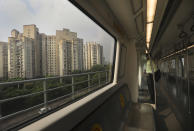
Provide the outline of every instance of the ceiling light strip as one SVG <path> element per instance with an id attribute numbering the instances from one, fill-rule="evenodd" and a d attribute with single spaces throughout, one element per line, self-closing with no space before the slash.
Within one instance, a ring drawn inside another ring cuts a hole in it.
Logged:
<path id="1" fill-rule="evenodd" d="M 150 44 L 151 38 L 153 26 L 154 18 L 156 10 L 157 0 L 147 0 L 147 18 L 146 25 L 147 23 L 146 28 L 146 43 L 148 50 L 150 46 Z"/>

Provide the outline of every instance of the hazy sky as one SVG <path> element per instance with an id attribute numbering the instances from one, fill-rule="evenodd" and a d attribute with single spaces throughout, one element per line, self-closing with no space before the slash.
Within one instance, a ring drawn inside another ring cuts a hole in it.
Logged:
<path id="1" fill-rule="evenodd" d="M 104 48 L 104 53 L 106 60 L 110 61 L 110 58 L 112 58 L 113 50 L 113 45 L 114 41 L 112 37 L 110 36 L 97 25 L 78 9 L 67 0 L 0 0 L 0 41 L 8 41 L 8 37 L 10 36 L 12 29 L 16 29 L 22 32 L 23 25 L 32 24 L 36 24 L 39 29 L 39 33 L 44 33 L 48 35 L 56 35 L 56 30 L 60 30 L 63 28 L 68 28 L 73 32 L 77 32 L 79 38 L 84 38 L 84 43 L 88 41 L 94 41 L 98 42 L 102 44 Z"/>

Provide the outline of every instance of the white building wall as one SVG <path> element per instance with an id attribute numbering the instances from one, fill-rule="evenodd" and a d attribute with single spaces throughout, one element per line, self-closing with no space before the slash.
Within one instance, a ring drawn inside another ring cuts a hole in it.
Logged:
<path id="1" fill-rule="evenodd" d="M 58 75 L 57 72 L 56 53 L 56 36 L 47 36 L 47 62 L 48 68 L 47 66 L 48 71 L 48 75 L 50 76 L 54 76 Z"/>
<path id="2" fill-rule="evenodd" d="M 6 42 L 0 42 L 0 79 L 6 79 L 8 76 L 8 63 L 7 65 L 8 61 L 8 43 Z"/>
<path id="3" fill-rule="evenodd" d="M 65 76 L 63 75 L 71 74 L 72 70 L 72 42 L 70 41 L 65 40 L 61 40 L 59 44 L 59 65 L 60 69 L 59 67 L 60 76 Z"/>
<path id="4" fill-rule="evenodd" d="M 34 55 L 33 51 L 34 45 L 33 41 L 34 42 L 31 38 L 23 37 L 25 36 L 21 36 L 16 38 L 12 37 L 9 37 L 8 40 L 8 77 L 11 78 L 28 78 L 26 79 L 33 78 L 35 69 L 34 71 L 35 62 L 33 61 L 35 56 Z"/>
<path id="5" fill-rule="evenodd" d="M 84 54 L 84 68 L 85 70 L 89 70 L 95 65 L 99 64 L 103 64 L 103 46 L 100 46 L 102 45 L 95 43 L 97 42 L 87 42 L 84 46 L 84 50 L 83 48 Z"/>

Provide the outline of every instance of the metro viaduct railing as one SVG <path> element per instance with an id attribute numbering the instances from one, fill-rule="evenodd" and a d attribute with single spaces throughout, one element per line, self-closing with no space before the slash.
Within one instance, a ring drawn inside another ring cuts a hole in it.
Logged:
<path id="1" fill-rule="evenodd" d="M 73 99 L 78 95 L 85 91 L 90 92 L 87 90 L 93 89 L 91 88 L 96 87 L 98 88 L 108 83 L 109 81 L 109 71 L 99 71 L 95 72 L 91 72 L 76 74 L 66 75 L 61 77 L 61 76 L 54 77 L 42 78 L 35 79 L 25 80 L 10 82 L 6 82 L 0 83 L 0 88 L 3 86 L 17 85 L 21 84 L 38 82 L 42 82 L 43 87 L 41 88 L 44 90 L 40 91 L 31 93 L 23 95 L 21 95 L 9 98 L 3 99 L 0 100 L 0 108 L 3 103 L 15 100 L 22 98 L 26 98 L 32 96 L 43 94 L 43 103 L 33 106 L 29 108 L 12 113 L 4 116 L 1 115 L 1 108 L 0 111 L 0 120 L 3 120 L 25 112 L 28 111 L 42 107 L 39 113 L 44 113 L 48 111 L 49 109 L 49 103 L 56 102 L 61 99 L 65 98 L 69 98 Z M 48 100 L 48 93 L 56 90 L 61 88 L 65 88 L 67 87 L 71 87 L 71 93 L 69 93 L 51 100 Z M 58 86 L 50 89 L 48 88 L 47 83 L 50 80 L 58 80 L 62 82 L 62 80 L 68 77 L 69 77 L 71 78 L 71 82 L 70 84 L 66 84 L 62 86 Z M 76 86 L 87 82 L 87 83 L 88 86 L 83 88 L 84 89 L 78 90 L 76 93 L 75 90 Z M 87 80 L 76 82 L 75 83 L 75 78 L 81 76 L 86 76 L 87 78 Z M 94 80 L 90 77 L 93 75 L 97 75 L 95 76 L 97 77 L 95 85 L 92 85 L 91 81 Z M 102 73 L 106 73 L 102 76 L 105 77 L 101 79 Z"/>

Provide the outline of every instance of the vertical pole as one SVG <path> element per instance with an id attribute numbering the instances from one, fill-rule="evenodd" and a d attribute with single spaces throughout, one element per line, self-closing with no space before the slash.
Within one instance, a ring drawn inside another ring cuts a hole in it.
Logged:
<path id="1" fill-rule="evenodd" d="M 153 64 L 153 61 L 149 53 L 149 58 L 152 72 L 154 85 L 153 90 L 154 88 L 154 98 L 155 98 L 153 107 L 156 111 L 156 85 L 155 76 Z"/>
<path id="2" fill-rule="evenodd" d="M 3 103 L 0 103 L 0 119 L 2 116 L 2 109 L 1 104 Z"/>
<path id="3" fill-rule="evenodd" d="M 43 83 L 44 97 L 44 107 L 47 108 L 47 88 L 46 79 L 44 79 Z"/>
<path id="4" fill-rule="evenodd" d="M 191 102 L 190 99 L 190 76 L 189 67 L 190 69 L 189 64 L 189 51 L 187 48 L 187 75 L 188 89 L 188 113 L 191 114 L 191 110 L 190 107 L 191 109 L 190 102 Z"/>
<path id="5" fill-rule="evenodd" d="M 104 83 L 108 83 L 108 72 L 106 70 L 106 82 Z"/>
<path id="6" fill-rule="evenodd" d="M 2 104 L 4 103 L 0 103 L 0 119 L 2 116 Z M 3 91 L 2 93 L 2 88 L 0 88 L 0 95 L 2 95 Z"/>
<path id="7" fill-rule="evenodd" d="M 60 84 L 64 83 L 63 82 L 63 78 L 61 76 L 60 78 Z"/>
<path id="8" fill-rule="evenodd" d="M 0 119 L 2 116 L 2 103 L 0 103 Z M 0 96 L 2 92 L 1 88 L 0 87 Z"/>
<path id="9" fill-rule="evenodd" d="M 98 83 L 100 88 L 101 82 L 100 78 L 101 80 L 100 75 L 100 71 L 98 74 Z"/>
<path id="10" fill-rule="evenodd" d="M 72 74 L 72 99 L 74 99 L 74 78 Z"/>
<path id="11" fill-rule="evenodd" d="M 90 83 L 90 73 L 88 73 L 88 91 L 89 91 L 91 86 Z"/>

